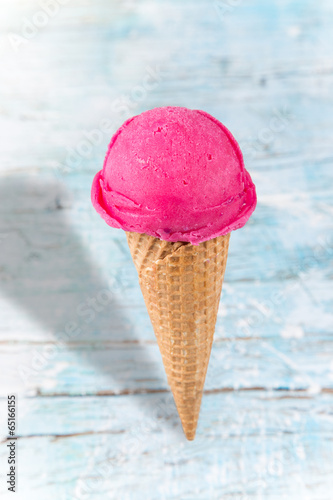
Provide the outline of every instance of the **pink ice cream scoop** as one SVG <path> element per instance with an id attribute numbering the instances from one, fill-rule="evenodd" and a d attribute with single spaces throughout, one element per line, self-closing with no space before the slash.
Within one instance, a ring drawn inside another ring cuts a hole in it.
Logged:
<path id="1" fill-rule="evenodd" d="M 206 112 L 178 107 L 164 107 L 150 110 L 126 121 L 115 134 L 110 143 L 102 169 L 94 178 L 92 189 L 92 201 L 96 210 L 110 226 L 128 231 L 147 234 L 169 242 L 184 241 L 196 245 L 202 242 L 228 233 L 243 226 L 247 221 L 256 207 L 256 191 L 250 176 L 245 168 L 241 151 L 235 139 L 226 127 Z"/>

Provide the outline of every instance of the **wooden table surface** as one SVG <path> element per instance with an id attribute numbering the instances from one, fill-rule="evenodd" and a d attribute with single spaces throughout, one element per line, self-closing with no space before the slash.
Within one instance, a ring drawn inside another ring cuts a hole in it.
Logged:
<path id="1" fill-rule="evenodd" d="M 332 179 L 333 147 L 333 6 L 331 0 L 218 0 L 53 0 L 49 2 L 14 0 L 0 6 L 1 101 L 0 224 L 0 364 L 1 368 L 0 433 L 0 498 L 12 498 L 4 479 L 7 472 L 6 394 L 16 393 L 18 401 L 18 499 L 51 500 L 101 499 L 132 500 L 333 500 L 333 289 Z M 109 228 L 93 210 L 89 199 L 93 174 L 101 168 L 109 137 L 128 116 L 162 105 L 177 105 L 206 110 L 226 124 L 241 144 L 247 166 L 257 186 L 258 207 L 247 226 L 232 234 L 227 270 L 196 439 L 187 443 L 168 388 L 161 359 L 123 232 Z"/>

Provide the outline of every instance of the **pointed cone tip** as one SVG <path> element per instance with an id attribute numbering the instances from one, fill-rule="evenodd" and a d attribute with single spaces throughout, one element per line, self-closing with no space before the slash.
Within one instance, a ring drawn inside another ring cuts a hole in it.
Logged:
<path id="1" fill-rule="evenodd" d="M 198 406 L 186 409 L 188 410 L 184 415 L 183 411 L 178 411 L 179 416 L 182 424 L 183 431 L 187 440 L 192 442 L 195 438 L 199 418 L 199 414 L 201 402 L 201 394 L 198 398 Z M 174 397 L 175 399 L 175 394 Z"/>
<path id="2" fill-rule="evenodd" d="M 186 432 L 184 429 L 184 433 L 185 435 L 187 440 L 189 441 L 193 441 L 195 439 L 196 431 L 195 429 L 193 432 L 193 430 Z"/>

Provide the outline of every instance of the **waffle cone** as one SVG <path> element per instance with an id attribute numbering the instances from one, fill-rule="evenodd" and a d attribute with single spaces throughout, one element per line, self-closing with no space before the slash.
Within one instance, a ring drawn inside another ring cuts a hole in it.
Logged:
<path id="1" fill-rule="evenodd" d="M 230 234 L 207 241 L 196 246 L 183 242 L 168 242 L 143 234 L 127 232 L 127 239 L 134 263 L 138 272 L 140 285 L 149 315 L 154 329 L 168 379 L 186 437 L 190 440 L 194 439 L 198 420 L 204 384 L 209 361 L 227 258 Z"/>

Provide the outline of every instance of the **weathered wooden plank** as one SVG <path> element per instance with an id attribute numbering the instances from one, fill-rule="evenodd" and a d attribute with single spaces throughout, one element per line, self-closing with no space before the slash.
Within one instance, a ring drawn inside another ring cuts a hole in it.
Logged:
<path id="1" fill-rule="evenodd" d="M 93 289 L 67 293 L 62 296 L 55 294 L 48 294 L 45 287 L 41 287 L 41 294 L 19 297 L 10 305 L 11 295 L 5 295 L 1 303 L 2 324 L 0 330 L 0 343 L 21 341 L 34 342 L 53 341 L 59 338 L 75 343 L 126 342 L 151 342 L 155 339 L 140 291 L 134 268 L 126 276 L 125 289 L 116 288 L 114 295 L 104 296 L 101 290 L 114 288 Z M 227 281 L 224 286 L 216 329 L 215 339 L 260 338 L 298 336 L 315 337 L 318 341 L 332 332 L 332 314 L 330 305 L 332 301 L 332 288 L 329 280 L 321 279 L 317 282 L 318 277 L 323 276 L 314 268 L 299 280 L 289 280 L 285 282 L 231 283 Z M 82 332 L 72 336 L 70 328 L 73 321 Z M 94 308 L 87 300 L 95 298 Z M 125 307 L 127 303 L 131 304 L 131 308 Z M 292 333 L 293 328 L 299 332 Z"/>
<path id="2" fill-rule="evenodd" d="M 274 1 L 269 9 L 261 2 L 231 6 L 228 13 L 221 20 L 215 7 L 218 3 L 201 0 L 194 5 L 186 0 L 181 6 L 174 0 L 159 2 L 143 1 L 126 11 L 120 2 L 83 5 L 77 0 L 71 0 L 52 20 L 15 53 L 8 38 L 9 33 L 20 33 L 25 15 L 30 21 L 40 7 L 37 1 L 13 2 L 1 19 L 4 34 L 1 45 L 3 61 L 9 69 L 1 85 L 4 98 L 3 127 L 6 141 L 1 168 L 43 169 L 65 160 L 67 147 L 75 147 L 84 138 L 83 133 L 96 127 L 102 118 L 110 118 L 112 101 L 125 94 L 131 98 L 130 112 L 168 103 L 202 106 L 225 121 L 239 138 L 258 140 L 257 135 L 271 120 L 274 108 L 289 105 L 297 118 L 297 125 L 288 127 L 267 143 L 259 143 L 259 148 L 280 154 L 287 149 L 288 154 L 305 152 L 301 144 L 306 144 L 306 152 L 321 155 L 325 149 L 331 154 L 331 122 L 325 118 L 332 103 L 330 90 L 332 82 L 331 46 L 332 38 L 330 27 L 331 6 L 328 0 L 321 3 L 320 15 L 310 2 L 294 2 L 283 6 Z M 162 62 L 168 75 L 141 102 L 130 96 L 134 87 L 141 84 L 148 64 L 156 65 Z M 103 144 L 95 148 L 88 162 L 84 157 L 80 168 L 101 163 L 109 137 L 103 137 Z M 35 123 L 43 124 L 44 144 L 36 144 Z M 22 150 L 19 159 L 16 150 L 18 142 Z M 179 41 L 179 29 L 183 37 Z M 116 122 L 123 118 L 117 115 Z"/>
<path id="3" fill-rule="evenodd" d="M 145 392 L 168 389 L 157 344 L 146 343 L 141 345 L 134 342 L 128 344 L 113 342 L 94 345 L 90 343 L 67 346 L 49 343 L 33 344 L 21 342 L 17 345 L 0 345 L 0 358 L 3 371 L 1 378 L 1 395 L 5 396 L 8 391 L 15 391 L 23 393 L 50 395 L 64 394 L 71 395 L 107 393 L 111 394 Z M 205 390 L 216 390 L 260 387 L 269 390 L 273 388 L 304 389 L 312 393 L 333 389 L 332 341 L 330 336 L 318 342 L 316 336 L 300 338 L 296 329 L 289 332 L 292 338 L 272 339 L 268 341 L 261 339 L 231 339 L 214 343 L 205 386 Z"/>
<path id="4" fill-rule="evenodd" d="M 199 424 L 197 440 L 191 444 L 185 441 L 170 395 L 150 394 L 151 395 L 68 399 L 62 398 L 29 399 L 20 401 L 22 419 L 19 432 L 20 472 L 26 495 L 38 490 L 41 499 L 43 494 L 60 498 L 100 498 L 102 494 L 109 498 L 156 498 L 172 499 L 176 495 L 188 499 L 227 498 L 274 499 L 300 495 L 304 498 L 330 500 L 330 492 L 322 486 L 332 487 L 332 397 L 318 394 L 315 398 L 299 397 L 295 393 L 265 394 L 258 392 L 232 393 L 208 395 L 204 398 Z M 31 460 L 31 447 L 39 460 Z M 1 447 L 1 461 L 5 453 Z"/>

